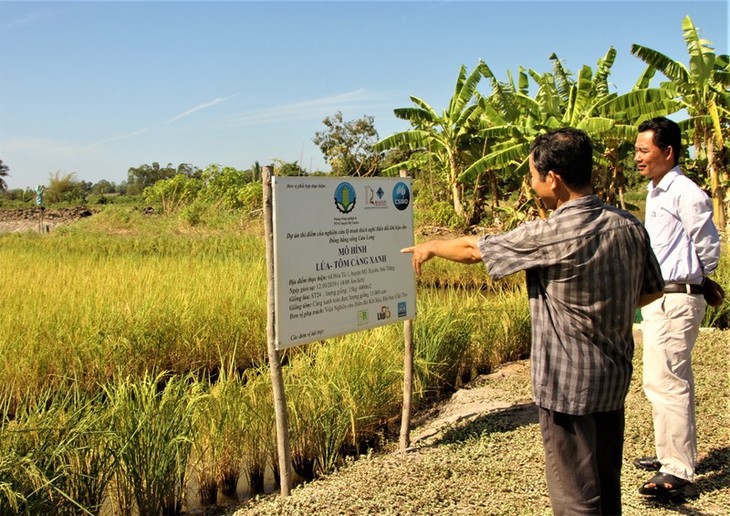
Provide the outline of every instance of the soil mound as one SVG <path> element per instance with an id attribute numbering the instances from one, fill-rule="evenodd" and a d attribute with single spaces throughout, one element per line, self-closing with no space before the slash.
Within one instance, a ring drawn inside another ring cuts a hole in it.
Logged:
<path id="1" fill-rule="evenodd" d="M 91 216 L 97 211 L 81 206 L 75 207 L 67 208 L 47 209 L 43 207 L 34 207 L 14 209 L 8 209 L 0 210 L 0 233 L 9 232 L 40 231 L 49 231 L 58 225 Z"/>

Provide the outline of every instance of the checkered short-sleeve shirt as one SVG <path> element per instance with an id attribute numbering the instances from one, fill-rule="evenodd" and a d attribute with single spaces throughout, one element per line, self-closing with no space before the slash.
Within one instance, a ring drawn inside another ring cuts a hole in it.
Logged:
<path id="1" fill-rule="evenodd" d="M 649 238 L 641 222 L 630 214 L 603 204 L 596 196 L 591 195 L 562 204 L 548 219 L 530 222 L 502 235 L 480 237 L 478 245 L 490 276 L 497 279 L 522 270 L 526 270 L 532 325 L 532 344 L 531 361 L 533 396 L 536 403 L 544 408 L 575 415 L 622 409 L 630 382 L 634 348 L 632 324 L 640 295 L 661 292 L 664 286 L 659 266 L 650 245 Z"/>

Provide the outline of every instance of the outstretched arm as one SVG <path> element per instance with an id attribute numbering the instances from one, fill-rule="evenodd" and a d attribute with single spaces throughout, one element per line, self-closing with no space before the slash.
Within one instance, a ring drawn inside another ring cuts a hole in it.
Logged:
<path id="1" fill-rule="evenodd" d="M 412 253 L 412 264 L 416 274 L 420 275 L 422 264 L 434 257 L 438 257 L 461 263 L 468 264 L 478 263 L 483 261 L 477 245 L 478 237 L 474 236 L 465 236 L 447 240 L 432 240 L 413 246 L 401 249 L 402 253 Z"/>

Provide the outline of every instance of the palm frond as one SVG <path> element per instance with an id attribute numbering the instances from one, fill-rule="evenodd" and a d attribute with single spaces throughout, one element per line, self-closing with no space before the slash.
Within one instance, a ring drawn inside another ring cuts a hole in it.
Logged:
<path id="1" fill-rule="evenodd" d="M 635 44 L 631 46 L 631 54 L 637 57 L 649 65 L 658 70 L 668 78 L 677 82 L 687 82 L 689 78 L 689 74 L 685 66 L 681 63 L 672 59 L 661 53 L 650 48 Z"/>

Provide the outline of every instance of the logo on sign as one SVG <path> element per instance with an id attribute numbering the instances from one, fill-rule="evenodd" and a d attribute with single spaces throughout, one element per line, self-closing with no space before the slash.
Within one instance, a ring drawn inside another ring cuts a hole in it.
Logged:
<path id="1" fill-rule="evenodd" d="M 400 302 L 399 301 L 397 307 L 398 317 L 405 317 L 407 314 L 407 303 L 404 301 Z"/>
<path id="2" fill-rule="evenodd" d="M 387 202 L 384 198 L 385 192 L 382 187 L 378 187 L 376 191 L 371 186 L 365 186 L 365 192 L 366 204 L 365 208 L 387 208 Z"/>
<path id="3" fill-rule="evenodd" d="M 367 310 L 359 310 L 357 314 L 358 325 L 364 325 L 368 324 L 368 319 L 369 319 Z"/>
<path id="4" fill-rule="evenodd" d="M 394 205 L 397 209 L 402 211 L 408 208 L 410 201 L 410 192 L 409 188 L 407 184 L 403 182 L 398 182 L 394 187 L 392 195 Z"/>
<path id="5" fill-rule="evenodd" d="M 356 195 L 355 190 L 351 184 L 346 182 L 338 184 L 334 197 L 335 205 L 340 212 L 345 214 L 350 212 L 354 209 L 356 201 Z"/>
<path id="6" fill-rule="evenodd" d="M 389 308 L 387 306 L 383 305 L 380 310 L 377 314 L 377 319 L 380 320 L 385 320 L 390 318 L 391 316 L 391 312 Z"/>

